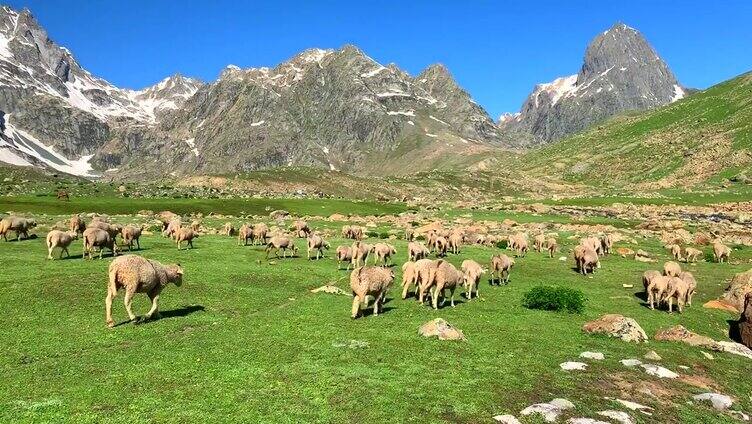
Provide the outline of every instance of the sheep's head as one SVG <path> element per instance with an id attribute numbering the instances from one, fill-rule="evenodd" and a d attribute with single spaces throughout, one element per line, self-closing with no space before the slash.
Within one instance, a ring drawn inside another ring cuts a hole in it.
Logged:
<path id="1" fill-rule="evenodd" d="M 173 283 L 179 288 L 182 284 L 183 270 L 179 263 L 178 264 L 167 267 L 169 281 Z"/>
<path id="2" fill-rule="evenodd" d="M 73 240 L 77 240 L 78 238 L 78 233 L 75 231 L 68 231 L 67 233 Z"/>
<path id="3" fill-rule="evenodd" d="M 29 226 L 32 228 L 37 226 L 37 223 L 35 219 L 31 219 L 27 221 Z"/>

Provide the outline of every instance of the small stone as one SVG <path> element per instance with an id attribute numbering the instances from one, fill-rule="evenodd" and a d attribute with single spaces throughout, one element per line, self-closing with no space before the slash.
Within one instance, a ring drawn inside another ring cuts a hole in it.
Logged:
<path id="1" fill-rule="evenodd" d="M 632 288 L 635 286 L 632 284 L 622 284 L 622 287 L 625 288 Z"/>
<path id="2" fill-rule="evenodd" d="M 729 396 L 721 394 L 715 393 L 705 393 L 693 396 L 693 399 L 697 401 L 709 401 L 715 409 L 720 410 L 725 410 L 729 408 L 733 405 L 733 400 Z"/>
<path id="3" fill-rule="evenodd" d="M 715 357 L 711 354 L 707 352 L 703 351 L 701 351 L 701 352 L 706 359 L 713 360 L 714 358 Z"/>
<path id="4" fill-rule="evenodd" d="M 602 416 L 607 417 L 621 424 L 635 424 L 631 417 L 628 413 L 621 411 L 611 410 L 599 411 L 598 414 Z"/>
<path id="5" fill-rule="evenodd" d="M 604 333 L 611 337 L 617 337 L 626 342 L 634 342 L 638 343 L 647 342 L 648 338 L 644 331 L 634 319 L 616 314 L 606 314 L 596 320 L 585 323 L 582 328 L 586 333 Z"/>
<path id="6" fill-rule="evenodd" d="M 546 403 L 535 404 L 527 407 L 521 411 L 521 414 L 525 416 L 536 414 L 541 415 L 546 422 L 555 422 L 559 415 L 560 415 L 566 410 L 574 408 L 574 404 L 565 399 L 558 398 Z"/>
<path id="7" fill-rule="evenodd" d="M 566 261 L 567 259 L 567 257 L 565 256 L 561 256 L 560 258 L 559 256 L 559 261 Z"/>
<path id="8" fill-rule="evenodd" d="M 640 360 L 636 359 L 625 359 L 620 361 L 624 366 L 631 367 L 637 366 L 642 364 L 642 362 Z"/>
<path id="9" fill-rule="evenodd" d="M 503 415 L 498 415 L 493 417 L 493 419 L 500 423 L 505 424 L 521 424 L 521 423 L 515 416 L 507 414 Z"/>
<path id="10" fill-rule="evenodd" d="M 419 334 L 425 337 L 438 337 L 439 340 L 460 340 L 465 341 L 466 339 L 463 333 L 460 329 L 456 328 L 440 317 L 435 319 L 423 324 L 418 330 Z"/>
<path id="11" fill-rule="evenodd" d="M 719 341 L 717 343 L 722 351 L 752 359 L 752 350 L 745 346 L 739 343 L 733 342 Z"/>
<path id="12" fill-rule="evenodd" d="M 732 411 L 728 411 L 728 414 L 737 419 L 741 421 L 750 421 L 750 416 L 741 411 L 731 410 Z"/>
<path id="13" fill-rule="evenodd" d="M 661 361 L 662 359 L 655 351 L 651 350 L 652 351 L 647 352 L 644 356 L 645 359 L 653 361 Z"/>
<path id="14" fill-rule="evenodd" d="M 638 403 L 626 400 L 621 399 L 617 399 L 615 400 L 623 406 L 633 411 L 640 410 L 640 411 L 647 410 L 647 411 L 652 410 L 652 408 Z"/>
<path id="15" fill-rule="evenodd" d="M 333 285 L 328 284 L 315 289 L 310 290 L 313 293 L 321 293 L 321 292 L 330 294 L 343 295 L 348 295 L 348 294 L 339 288 Z"/>
<path id="16" fill-rule="evenodd" d="M 673 379 L 678 377 L 679 375 L 672 371 L 660 366 L 652 364 L 641 364 L 642 368 L 645 369 L 646 373 L 650 375 L 656 376 L 660 378 L 668 378 Z"/>
<path id="17" fill-rule="evenodd" d="M 561 369 L 566 371 L 581 370 L 586 370 L 587 366 L 587 364 L 586 363 L 578 362 L 565 362 L 560 364 Z"/>
<path id="18" fill-rule="evenodd" d="M 603 353 L 599 352 L 591 352 L 587 351 L 581 353 L 580 356 L 582 358 L 597 360 L 604 360 L 605 358 Z"/>

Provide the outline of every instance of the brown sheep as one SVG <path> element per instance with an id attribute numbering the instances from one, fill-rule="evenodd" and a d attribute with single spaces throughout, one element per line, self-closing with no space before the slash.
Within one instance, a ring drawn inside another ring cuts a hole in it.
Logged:
<path id="1" fill-rule="evenodd" d="M 447 241 L 443 236 L 439 236 L 435 239 L 434 244 L 437 258 L 438 257 L 445 257 L 447 253 L 448 242 Z"/>
<path id="2" fill-rule="evenodd" d="M 464 279 L 463 283 L 466 293 L 466 299 L 472 299 L 474 291 L 476 299 L 479 295 L 479 288 L 481 276 L 486 272 L 476 261 L 470 259 L 462 261 L 461 268 L 464 275 Z"/>
<path id="3" fill-rule="evenodd" d="M 201 224 L 201 220 L 195 219 L 197 220 L 193 220 L 190 227 L 194 232 L 198 233 L 200 229 Z"/>
<path id="4" fill-rule="evenodd" d="M 142 233 L 142 227 L 137 226 L 133 225 L 128 225 L 123 227 L 121 231 L 121 236 L 123 239 L 124 244 L 128 246 L 128 251 L 132 250 L 134 242 L 136 243 L 138 250 L 141 250 L 140 243 L 140 237 Z"/>
<path id="5" fill-rule="evenodd" d="M 16 241 L 20 241 L 22 237 L 28 239 L 29 237 L 29 231 L 37 226 L 35 219 L 29 219 L 12 216 L 8 216 L 0 220 L 0 236 L 1 234 L 6 242 L 7 240 L 7 232 L 12 231 L 16 233 Z"/>
<path id="6" fill-rule="evenodd" d="M 256 245 L 257 243 L 262 245 L 266 244 L 269 237 L 269 230 L 268 226 L 264 223 L 259 223 L 253 226 L 253 244 Z"/>
<path id="7" fill-rule="evenodd" d="M 233 236 L 235 232 L 235 228 L 231 222 L 226 222 L 223 228 L 223 234 L 229 237 Z"/>
<path id="8" fill-rule="evenodd" d="M 702 251 L 695 248 L 689 247 L 688 246 L 685 250 L 685 261 L 688 263 L 693 263 L 697 262 L 698 258 L 702 257 L 703 256 L 703 252 Z"/>
<path id="9" fill-rule="evenodd" d="M 590 243 L 587 245 L 579 245 L 574 249 L 573 253 L 577 269 L 582 275 L 586 275 L 595 271 L 595 269 L 600 267 L 600 263 L 598 255 L 595 249 L 592 248 Z"/>
<path id="10" fill-rule="evenodd" d="M 439 236 L 437 231 L 435 230 L 430 230 L 426 236 L 426 244 L 430 251 L 431 252 L 435 252 L 436 250 L 436 240 L 437 240 Z"/>
<path id="11" fill-rule="evenodd" d="M 415 285 L 417 280 L 417 276 L 415 266 L 415 262 L 407 261 L 402 266 L 402 299 L 406 299 L 410 286 Z"/>
<path id="12" fill-rule="evenodd" d="M 429 250 L 425 245 L 420 242 L 408 242 L 408 261 L 415 261 L 426 258 L 429 254 Z"/>
<path id="13" fill-rule="evenodd" d="M 88 228 L 96 228 L 101 229 L 105 231 L 115 240 L 117 236 L 121 234 L 122 230 L 122 226 L 118 224 L 112 224 L 102 221 L 98 220 L 94 220 L 89 224 Z"/>
<path id="14" fill-rule="evenodd" d="M 427 259 L 422 259 L 415 262 L 414 269 L 415 269 L 414 280 L 416 287 L 416 295 L 418 302 L 422 304 L 424 302 L 424 298 L 426 294 L 435 282 L 435 275 L 438 265 L 438 261 Z M 407 288 L 403 288 L 403 298 L 406 296 Z"/>
<path id="15" fill-rule="evenodd" d="M 515 263 L 514 259 L 504 254 L 494 255 L 491 259 L 491 278 L 492 282 L 496 281 L 498 285 L 502 283 L 508 284 L 511 270 Z"/>
<path id="16" fill-rule="evenodd" d="M 642 280 L 645 293 L 648 293 L 648 288 L 650 284 L 653 280 L 654 279 L 662 275 L 659 271 L 653 270 L 648 270 L 643 273 Z"/>
<path id="17" fill-rule="evenodd" d="M 409 242 L 411 242 L 413 241 L 415 237 L 414 230 L 411 228 L 406 228 L 405 231 L 405 240 Z"/>
<path id="18" fill-rule="evenodd" d="M 657 276 L 654 276 L 650 281 L 647 287 L 647 300 L 649 305 L 651 309 L 655 309 L 655 304 L 658 303 L 659 304 L 663 301 L 665 293 L 668 291 L 669 281 L 669 277 L 661 275 Z"/>
<path id="19" fill-rule="evenodd" d="M 156 214 L 155 217 L 161 222 L 162 226 L 163 233 L 168 227 L 170 223 L 175 220 L 180 220 L 180 216 L 170 211 L 163 211 Z"/>
<path id="20" fill-rule="evenodd" d="M 682 259 L 682 250 L 680 246 L 675 244 L 673 244 L 666 246 L 669 251 L 670 251 L 673 258 L 677 261 L 681 261 Z"/>
<path id="21" fill-rule="evenodd" d="M 692 273 L 686 271 L 679 274 L 678 278 L 679 278 L 685 282 L 687 286 L 685 302 L 686 306 L 691 306 L 692 298 L 695 293 L 697 286 L 697 282 Z"/>
<path id="22" fill-rule="evenodd" d="M 613 236 L 610 234 L 604 234 L 600 239 L 602 255 L 609 255 L 611 252 L 613 248 Z"/>
<path id="23" fill-rule="evenodd" d="M 392 256 L 396 254 L 396 249 L 391 245 L 387 243 L 376 243 L 373 248 L 374 256 L 374 264 L 380 262 L 383 266 L 387 266 L 391 264 L 391 260 Z"/>
<path id="24" fill-rule="evenodd" d="M 600 239 L 596 237 L 591 236 L 580 240 L 580 244 L 583 246 L 588 247 L 595 251 L 599 256 L 603 254 L 603 247 Z"/>
<path id="25" fill-rule="evenodd" d="M 683 313 L 683 307 L 688 294 L 689 286 L 687 282 L 677 277 L 668 277 L 668 287 L 663 296 L 663 301 L 667 300 L 669 313 L 672 313 L 672 303 L 673 299 L 676 299 L 679 313 Z"/>
<path id="26" fill-rule="evenodd" d="M 545 235 L 541 234 L 539 234 L 535 236 L 534 241 L 534 250 L 539 253 L 542 251 L 546 241 Z"/>
<path id="27" fill-rule="evenodd" d="M 350 279 L 350 285 L 353 295 L 353 299 L 351 312 L 351 316 L 354 320 L 358 316 L 361 304 L 365 304 L 368 296 L 374 297 L 373 315 L 377 316 L 380 308 L 383 304 L 385 299 L 386 293 L 394 280 L 394 272 L 389 268 L 369 266 L 366 266 L 357 268 L 351 272 Z"/>
<path id="28" fill-rule="evenodd" d="M 266 258 L 269 259 L 269 254 L 273 249 L 275 252 L 275 256 L 278 260 L 279 256 L 279 251 L 281 250 L 283 254 L 282 258 L 285 258 L 287 250 L 291 251 L 293 257 L 297 254 L 298 250 L 293 241 L 289 237 L 285 236 L 273 236 L 268 241 L 265 249 L 266 253 Z"/>
<path id="29" fill-rule="evenodd" d="M 182 220 L 178 217 L 169 222 L 166 227 L 162 233 L 163 237 L 174 238 L 179 229 L 182 227 Z"/>
<path id="30" fill-rule="evenodd" d="M 715 261 L 719 263 L 723 263 L 724 261 L 728 263 L 731 251 L 731 249 L 718 241 L 713 244 L 713 249 L 714 257 Z"/>
<path id="31" fill-rule="evenodd" d="M 192 249 L 194 248 L 193 243 L 193 239 L 199 237 L 199 233 L 195 231 L 189 227 L 180 227 L 175 234 L 175 241 L 177 245 L 177 249 L 181 251 L 182 242 L 186 242 L 189 248 Z"/>
<path id="32" fill-rule="evenodd" d="M 681 268 L 679 264 L 673 261 L 669 261 L 664 264 L 663 271 L 663 275 L 673 277 L 678 277 L 678 275 L 682 272 Z"/>
<path id="33" fill-rule="evenodd" d="M 361 227 L 357 226 L 349 225 L 344 225 L 341 232 L 343 238 L 345 238 L 357 240 L 361 240 L 363 237 L 363 231 Z"/>
<path id="34" fill-rule="evenodd" d="M 311 230 L 306 221 L 300 220 L 296 220 L 292 226 L 292 230 L 294 230 L 297 237 L 300 238 L 307 238 L 311 234 Z"/>
<path id="35" fill-rule="evenodd" d="M 106 231 L 99 228 L 91 227 L 85 230 L 82 237 L 83 239 L 83 258 L 86 258 L 86 254 L 88 253 L 89 259 L 93 259 L 92 252 L 98 246 L 100 254 L 100 260 L 103 256 L 104 248 L 108 248 L 112 253 L 113 257 L 118 255 L 118 247 L 114 238 Z"/>
<path id="36" fill-rule="evenodd" d="M 450 251 L 454 254 L 460 254 L 460 248 L 463 242 L 463 234 L 459 231 L 455 231 L 449 236 L 448 243 L 448 247 Z"/>
<path id="37" fill-rule="evenodd" d="M 151 319 L 156 313 L 158 317 L 158 300 L 161 292 L 167 284 L 173 283 L 180 288 L 182 281 L 183 271 L 179 264 L 166 266 L 156 261 L 133 255 L 125 255 L 113 260 L 109 267 L 109 275 L 107 295 L 105 300 L 106 318 L 106 325 L 111 328 L 115 325 L 112 315 L 112 302 L 120 288 L 125 288 L 124 305 L 129 317 L 130 321 L 137 321 L 136 315 L 132 312 L 131 305 L 135 293 L 146 293 L 152 303 L 149 312 L 144 316 L 144 320 Z"/>
<path id="38" fill-rule="evenodd" d="M 253 238 L 253 232 L 254 228 L 247 224 L 243 224 L 238 231 L 237 244 L 238 245 L 248 246 L 248 240 Z"/>
<path id="39" fill-rule="evenodd" d="M 82 219 L 80 215 L 73 215 L 70 220 L 69 227 L 70 232 L 74 232 L 82 234 L 85 229 L 86 229 L 86 225 L 83 219 Z"/>
<path id="40" fill-rule="evenodd" d="M 369 256 L 373 251 L 373 246 L 369 244 L 365 243 L 361 241 L 355 241 L 352 246 L 352 263 L 355 268 L 366 265 L 367 260 Z"/>
<path id="41" fill-rule="evenodd" d="M 335 254 L 336 258 L 338 262 L 338 270 L 341 269 L 342 262 L 347 262 L 347 269 L 349 270 L 352 264 L 352 248 L 349 246 L 341 246 L 343 245 L 337 247 Z"/>
<path id="42" fill-rule="evenodd" d="M 546 247 L 548 251 L 550 259 L 551 258 L 553 258 L 558 249 L 558 244 L 556 239 L 554 238 L 548 238 L 546 242 Z"/>
<path id="43" fill-rule="evenodd" d="M 329 249 L 330 245 L 320 235 L 316 234 L 311 234 L 307 239 L 307 256 L 310 261 L 311 257 L 311 251 L 316 250 L 316 259 L 318 260 L 319 258 L 324 256 L 323 249 Z"/>
<path id="44" fill-rule="evenodd" d="M 528 241 L 527 234 L 519 233 L 514 236 L 515 240 L 514 241 L 514 248 L 516 252 L 516 257 L 524 257 L 529 250 L 529 246 Z"/>
<path id="45" fill-rule="evenodd" d="M 67 257 L 71 257 L 68 248 L 72 242 L 78 238 L 78 234 L 74 231 L 65 232 L 58 230 L 51 230 L 46 237 L 46 243 L 48 250 L 48 259 L 53 259 L 52 254 L 53 250 L 57 247 L 61 248 L 59 258 L 62 259 L 63 252 L 65 252 Z"/>
<path id="46" fill-rule="evenodd" d="M 439 305 L 438 300 L 440 296 L 442 298 L 441 305 L 443 306 L 445 299 L 444 293 L 446 289 L 450 289 L 450 303 L 453 308 L 454 306 L 454 293 L 457 287 L 463 283 L 464 277 L 463 273 L 458 270 L 454 265 L 444 260 L 440 259 L 437 263 L 436 271 L 434 275 L 434 291 L 432 301 L 432 305 L 434 309 L 438 309 Z"/>

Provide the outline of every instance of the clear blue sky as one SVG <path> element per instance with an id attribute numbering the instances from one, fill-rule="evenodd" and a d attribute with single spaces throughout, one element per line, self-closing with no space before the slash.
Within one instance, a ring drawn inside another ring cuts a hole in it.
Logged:
<path id="1" fill-rule="evenodd" d="M 243 67 L 273 66 L 309 47 L 336 48 L 351 42 L 382 64 L 393 62 L 414 75 L 433 62 L 444 63 L 463 87 L 495 118 L 504 111 L 517 111 L 535 84 L 578 72 L 588 40 L 620 20 L 642 31 L 685 86 L 703 88 L 752 69 L 752 0 L 712 2 L 708 1 L 546 1 L 534 2 L 412 0 L 390 1 L 209 1 L 22 0 L 9 1 L 14 8 L 28 7 L 55 41 L 69 48 L 85 68 L 121 87 L 142 88 L 176 72 L 211 82 L 230 63 Z"/>

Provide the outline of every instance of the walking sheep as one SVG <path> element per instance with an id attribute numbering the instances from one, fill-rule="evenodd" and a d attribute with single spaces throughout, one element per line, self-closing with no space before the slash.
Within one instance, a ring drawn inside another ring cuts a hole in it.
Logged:
<path id="1" fill-rule="evenodd" d="M 373 246 L 369 244 L 365 243 L 361 241 L 355 241 L 352 246 L 352 263 L 355 269 L 361 266 L 365 266 L 369 255 L 373 252 Z"/>
<path id="2" fill-rule="evenodd" d="M 383 305 L 387 291 L 394 281 L 394 272 L 389 268 L 370 266 L 358 267 L 350 273 L 350 285 L 353 295 L 353 299 L 351 312 L 351 316 L 354 320 L 358 316 L 361 304 L 365 304 L 368 296 L 374 297 L 373 315 L 378 316 L 379 309 Z"/>
<path id="3" fill-rule="evenodd" d="M 65 232 L 58 230 L 51 230 L 46 237 L 46 243 L 48 250 L 48 259 L 53 259 L 52 254 L 53 250 L 58 247 L 61 248 L 59 258 L 62 259 L 63 252 L 65 252 L 67 257 L 71 257 L 68 248 L 72 242 L 78 238 L 78 234 L 74 231 Z"/>
<path id="4" fill-rule="evenodd" d="M 692 298 L 695 293 L 697 286 L 697 282 L 692 273 L 684 271 L 680 273 L 678 277 L 686 283 L 686 292 L 685 303 L 687 306 L 691 306 Z"/>
<path id="5" fill-rule="evenodd" d="M 80 215 L 73 215 L 70 220 L 69 227 L 70 232 L 75 232 L 81 235 L 86 228 L 86 225 L 84 221 L 81 217 Z"/>
<path id="6" fill-rule="evenodd" d="M 12 230 L 16 235 L 16 241 L 18 241 L 22 238 L 29 239 L 29 231 L 37 226 L 35 219 L 29 219 L 12 216 L 8 216 L 0 220 L 0 234 L 7 243 L 7 233 Z"/>
<path id="7" fill-rule="evenodd" d="M 330 245 L 320 235 L 316 234 L 311 234 L 307 239 L 307 256 L 310 261 L 311 257 L 311 251 L 316 250 L 316 260 L 324 256 L 323 249 L 329 249 Z"/>
<path id="8" fill-rule="evenodd" d="M 253 228 L 252 235 L 253 235 L 252 242 L 255 246 L 258 242 L 258 244 L 263 245 L 267 243 L 268 236 L 269 230 L 268 226 L 264 223 L 259 223 L 251 227 Z"/>
<path id="9" fill-rule="evenodd" d="M 293 241 L 289 237 L 285 236 L 273 236 L 268 241 L 265 249 L 266 253 L 266 259 L 270 258 L 269 257 L 269 253 L 274 250 L 276 259 L 279 259 L 279 251 L 281 250 L 283 254 L 282 258 L 286 258 L 286 253 L 289 249 L 294 257 L 297 254 L 298 250 Z"/>
<path id="10" fill-rule="evenodd" d="M 116 241 L 107 231 L 97 228 L 90 227 L 85 230 L 82 237 L 83 239 L 83 258 L 86 258 L 86 254 L 88 253 L 89 259 L 93 259 L 92 252 L 95 248 L 99 248 L 99 258 L 102 259 L 104 250 L 104 248 L 108 248 L 112 253 L 113 257 L 117 256 L 118 248 Z"/>
<path id="11" fill-rule="evenodd" d="M 131 251 L 134 243 L 135 242 L 137 246 L 138 250 L 141 250 L 140 243 L 140 237 L 142 233 L 142 227 L 132 225 L 128 225 L 122 228 L 121 234 L 124 244 L 128 246 L 128 250 Z"/>
<path id="12" fill-rule="evenodd" d="M 238 232 L 237 245 L 241 245 L 246 246 L 248 245 L 248 240 L 253 238 L 253 228 L 247 224 L 243 224 L 240 228 Z"/>
<path id="13" fill-rule="evenodd" d="M 554 238 L 548 238 L 546 242 L 546 244 L 550 259 L 551 258 L 553 258 L 558 249 L 558 244 L 556 239 Z"/>
<path id="14" fill-rule="evenodd" d="M 515 263 L 514 259 L 504 254 L 499 255 L 494 255 L 491 259 L 491 283 L 495 281 L 499 284 L 503 283 L 508 285 L 511 270 Z"/>
<path id="15" fill-rule="evenodd" d="M 408 261 L 415 261 L 426 258 L 429 254 L 429 250 L 423 243 L 419 242 L 408 242 Z"/>
<path id="16" fill-rule="evenodd" d="M 543 250 L 544 245 L 546 241 L 545 235 L 541 234 L 539 234 L 535 236 L 534 241 L 534 250 L 539 253 Z"/>
<path id="17" fill-rule="evenodd" d="M 695 248 L 689 247 L 688 246 L 685 250 L 685 261 L 688 263 L 696 263 L 698 259 L 699 258 L 703 256 L 703 252 L 702 251 Z"/>
<path id="18" fill-rule="evenodd" d="M 177 245 L 177 249 L 180 250 L 182 249 L 182 243 L 186 241 L 188 248 L 193 249 L 194 248 L 193 243 L 193 239 L 199 237 L 199 233 L 195 231 L 189 227 L 182 227 L 176 231 L 175 236 L 175 240 Z"/>
<path id="19" fill-rule="evenodd" d="M 352 254 L 352 248 L 349 246 L 341 246 L 343 245 L 337 247 L 335 254 L 336 258 L 338 262 L 338 270 L 341 269 L 341 264 L 344 262 L 348 263 L 346 269 L 350 269 L 352 262 L 353 255 Z"/>
<path id="20" fill-rule="evenodd" d="M 374 265 L 378 262 L 383 266 L 388 266 L 391 262 L 391 257 L 396 254 L 396 249 L 391 245 L 387 243 L 376 243 L 373 248 L 374 256 Z"/>
<path id="21" fill-rule="evenodd" d="M 463 283 L 466 293 L 466 299 L 472 299 L 474 292 L 476 298 L 479 297 L 479 285 L 481 277 L 486 271 L 476 261 L 468 259 L 462 262 L 461 267 L 463 274 Z"/>
<path id="22" fill-rule="evenodd" d="M 434 275 L 434 290 L 432 302 L 433 309 L 438 309 L 439 305 L 438 300 L 441 295 L 442 300 L 440 305 L 443 306 L 445 299 L 445 290 L 449 288 L 450 294 L 450 303 L 452 307 L 455 307 L 454 298 L 454 293 L 457 287 L 463 283 L 464 275 L 452 264 L 444 260 L 440 259 L 437 263 L 436 271 Z"/>
<path id="23" fill-rule="evenodd" d="M 681 268 L 679 264 L 673 261 L 669 261 L 664 264 L 663 271 L 664 276 L 677 277 L 682 272 Z"/>
<path id="24" fill-rule="evenodd" d="M 719 263 L 723 263 L 724 261 L 728 263 L 731 251 L 731 249 L 723 244 L 719 242 L 715 242 L 713 245 L 713 249 L 714 257 L 715 261 Z"/>

